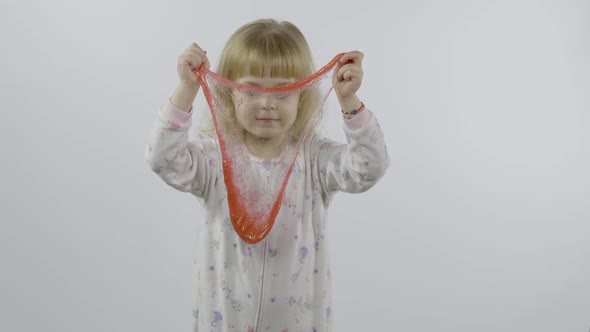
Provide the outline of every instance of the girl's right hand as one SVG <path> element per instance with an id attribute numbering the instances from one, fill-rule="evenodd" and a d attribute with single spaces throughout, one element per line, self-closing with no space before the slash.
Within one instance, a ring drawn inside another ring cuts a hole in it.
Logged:
<path id="1" fill-rule="evenodd" d="M 180 79 L 180 83 L 188 87 L 199 88 L 199 83 L 197 78 L 193 71 L 198 68 L 203 64 L 208 68 L 210 67 L 208 59 L 206 55 L 206 51 L 202 50 L 196 43 L 192 43 L 178 58 L 177 63 L 177 71 Z"/>

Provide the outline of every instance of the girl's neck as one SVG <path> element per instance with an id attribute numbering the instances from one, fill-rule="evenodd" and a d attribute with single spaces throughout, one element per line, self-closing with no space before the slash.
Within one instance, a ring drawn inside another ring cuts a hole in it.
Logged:
<path id="1" fill-rule="evenodd" d="M 246 134 L 244 138 L 244 143 L 249 152 L 256 157 L 266 160 L 271 160 L 280 157 L 282 153 L 286 136 L 275 137 L 271 138 L 261 138 L 248 134 Z"/>

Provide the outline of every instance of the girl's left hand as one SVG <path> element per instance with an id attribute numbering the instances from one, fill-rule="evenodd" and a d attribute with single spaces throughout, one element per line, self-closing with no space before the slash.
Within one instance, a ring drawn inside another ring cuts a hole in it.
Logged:
<path id="1" fill-rule="evenodd" d="M 333 80 L 335 92 L 340 100 L 344 100 L 349 99 L 355 96 L 361 85 L 363 75 L 362 62 L 364 55 L 361 51 L 352 51 L 344 54 L 340 60 L 340 66 L 336 73 Z"/>

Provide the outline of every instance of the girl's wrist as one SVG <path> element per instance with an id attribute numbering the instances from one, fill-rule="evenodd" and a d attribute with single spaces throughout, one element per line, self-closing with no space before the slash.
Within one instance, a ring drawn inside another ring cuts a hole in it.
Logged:
<path id="1" fill-rule="evenodd" d="M 349 120 L 350 120 L 358 114 L 362 112 L 365 108 L 365 106 L 363 102 L 361 102 L 361 104 L 359 108 L 351 110 L 352 111 L 346 112 L 343 109 L 342 112 L 344 119 Z"/>
<path id="2" fill-rule="evenodd" d="M 349 113 L 353 111 L 354 110 L 358 110 L 361 106 L 361 102 L 359 98 L 355 95 L 352 95 L 354 96 L 344 99 L 340 99 L 340 105 L 344 113 Z"/>
<path id="3" fill-rule="evenodd" d="M 192 107 L 193 102 L 198 92 L 199 88 L 198 86 L 196 87 L 187 86 L 181 83 L 177 87 L 173 94 L 170 98 L 171 103 L 175 106 L 184 111 L 189 112 Z"/>
<path id="4" fill-rule="evenodd" d="M 340 99 L 341 111 L 345 119 L 350 119 L 360 112 L 364 109 L 364 105 L 356 95 L 354 95 L 350 98 L 346 99 Z"/>
<path id="5" fill-rule="evenodd" d="M 180 88 L 187 91 L 194 91 L 196 94 L 200 87 L 201 86 L 197 83 L 194 83 L 190 81 L 180 80 L 178 86 Z"/>

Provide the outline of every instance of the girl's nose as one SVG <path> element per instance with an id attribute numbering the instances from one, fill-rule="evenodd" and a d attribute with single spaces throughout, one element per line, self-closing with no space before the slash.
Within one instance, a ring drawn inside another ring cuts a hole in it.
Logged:
<path id="1" fill-rule="evenodd" d="M 275 107 L 275 101 L 273 97 L 269 95 L 263 95 L 261 101 L 263 110 L 264 109 L 274 109 Z"/>

